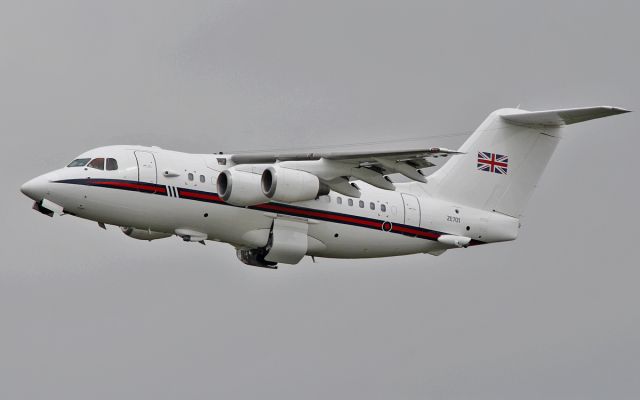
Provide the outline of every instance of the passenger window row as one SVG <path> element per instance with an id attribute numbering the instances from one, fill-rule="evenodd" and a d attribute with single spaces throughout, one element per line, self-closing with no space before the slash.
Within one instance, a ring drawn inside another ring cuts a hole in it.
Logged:
<path id="1" fill-rule="evenodd" d="M 338 196 L 336 199 L 336 203 L 339 205 L 343 205 L 343 201 L 342 197 Z M 372 210 L 376 210 L 376 204 L 373 202 L 369 202 L 369 208 Z M 350 207 L 354 206 L 354 201 L 352 198 L 348 198 L 347 203 Z M 365 203 L 363 200 L 359 200 L 358 203 L 359 208 L 365 208 Z M 380 211 L 385 212 L 386 212 L 386 205 L 384 204 L 380 204 Z M 330 198 L 328 195 L 329 200 L 330 202 Z"/>
<path id="2" fill-rule="evenodd" d="M 189 181 L 194 181 L 195 179 L 195 175 L 192 173 L 188 173 L 188 177 L 187 175 Z M 199 180 L 201 183 L 205 183 L 206 181 L 206 177 L 203 175 L 199 175 Z"/>

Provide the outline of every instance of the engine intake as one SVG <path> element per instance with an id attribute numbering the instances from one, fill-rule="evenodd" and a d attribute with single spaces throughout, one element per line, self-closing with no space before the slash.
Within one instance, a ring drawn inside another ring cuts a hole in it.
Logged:
<path id="1" fill-rule="evenodd" d="M 245 171 L 237 170 L 233 167 L 220 173 L 217 179 L 217 187 L 218 195 L 226 202 L 233 205 L 242 206 L 249 206 L 267 202 L 270 200 L 264 195 L 260 189 L 260 183 L 261 175 Z"/>
<path id="2" fill-rule="evenodd" d="M 330 190 L 329 186 L 320 181 L 318 177 L 308 172 L 274 166 L 272 166 L 264 170 L 261 181 L 262 193 L 267 197 L 273 200 L 285 202 L 295 202 L 311 200 L 315 199 L 320 196 L 328 194 Z"/>

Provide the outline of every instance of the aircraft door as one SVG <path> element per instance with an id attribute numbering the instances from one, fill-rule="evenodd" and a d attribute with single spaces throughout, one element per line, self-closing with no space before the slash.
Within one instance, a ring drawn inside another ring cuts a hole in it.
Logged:
<path id="1" fill-rule="evenodd" d="M 156 162 L 153 154 L 148 152 L 140 151 L 135 151 L 135 155 L 137 160 L 138 166 L 138 180 L 141 182 L 146 182 L 156 184 L 157 182 L 157 175 Z"/>
<path id="2" fill-rule="evenodd" d="M 418 200 L 415 196 L 408 194 L 402 192 L 402 196 L 404 205 L 404 220 L 405 224 L 415 226 L 420 226 L 420 208 Z"/>

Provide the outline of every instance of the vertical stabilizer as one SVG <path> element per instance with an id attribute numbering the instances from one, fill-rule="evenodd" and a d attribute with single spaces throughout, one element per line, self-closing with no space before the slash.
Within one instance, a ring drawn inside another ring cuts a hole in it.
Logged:
<path id="1" fill-rule="evenodd" d="M 610 107 L 592 107 L 584 108 L 530 112 L 517 109 L 502 109 L 492 112 L 462 146 L 459 150 L 465 154 L 454 157 L 428 178 L 433 196 L 481 209 L 494 211 L 518 218 L 520 217 L 561 136 L 561 126 L 597 118 L 629 112 L 622 109 Z"/>

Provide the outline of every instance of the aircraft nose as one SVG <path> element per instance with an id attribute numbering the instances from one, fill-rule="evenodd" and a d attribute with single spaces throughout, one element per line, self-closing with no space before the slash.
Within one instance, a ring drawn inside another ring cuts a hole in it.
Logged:
<path id="1" fill-rule="evenodd" d="M 22 185 L 20 189 L 22 193 L 33 200 L 38 201 L 42 200 L 46 191 L 48 180 L 44 176 L 40 176 L 35 178 L 28 181 Z"/>

